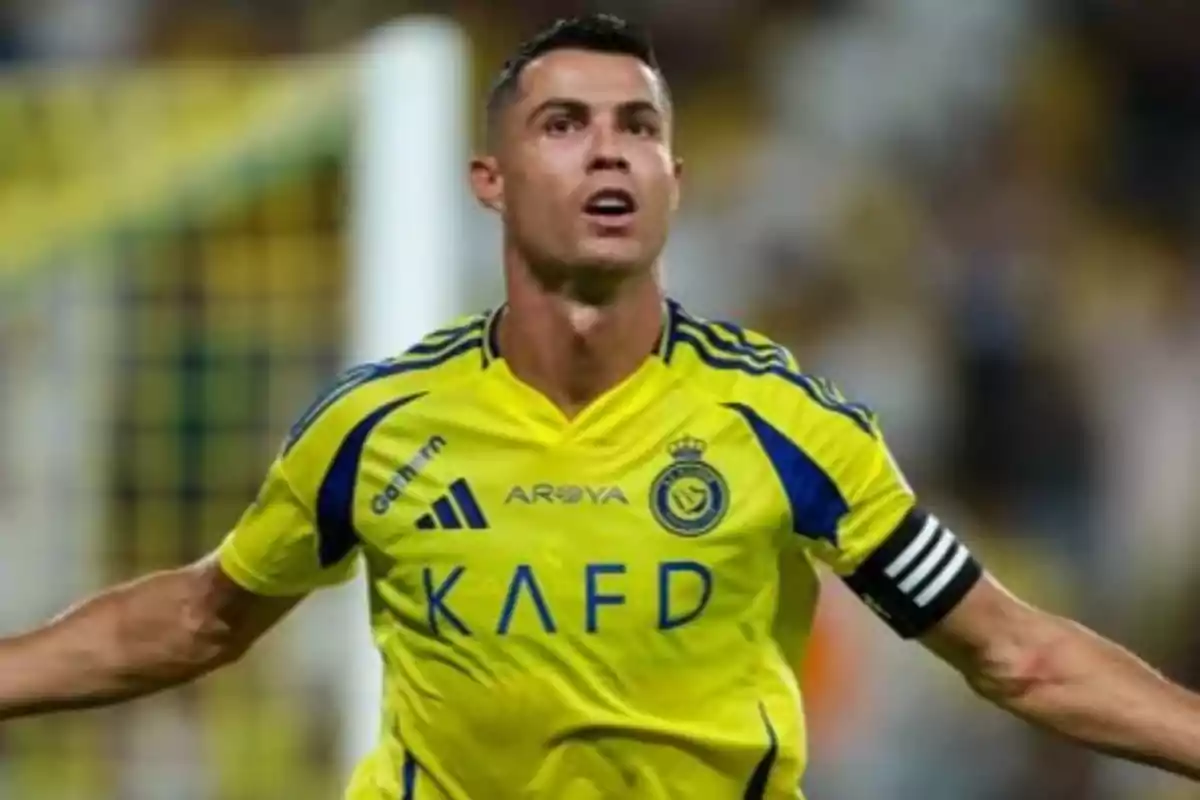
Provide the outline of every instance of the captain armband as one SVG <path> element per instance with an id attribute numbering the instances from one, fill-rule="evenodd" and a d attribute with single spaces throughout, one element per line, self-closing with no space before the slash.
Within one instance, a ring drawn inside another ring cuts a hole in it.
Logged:
<path id="1" fill-rule="evenodd" d="M 915 509 L 902 522 L 895 532 L 844 581 L 854 593 L 903 638 L 913 638 L 921 635 L 942 619 L 958 604 L 981 577 L 983 571 L 964 544 L 933 515 Z"/>

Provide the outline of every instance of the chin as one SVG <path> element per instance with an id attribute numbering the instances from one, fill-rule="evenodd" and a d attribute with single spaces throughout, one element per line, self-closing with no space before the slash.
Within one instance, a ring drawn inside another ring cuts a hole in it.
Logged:
<path id="1" fill-rule="evenodd" d="M 614 238 L 605 239 L 594 239 L 583 243 L 577 252 L 576 264 L 582 269 L 597 270 L 612 273 L 645 271 L 651 268 L 657 256 L 652 254 L 637 240 Z"/>

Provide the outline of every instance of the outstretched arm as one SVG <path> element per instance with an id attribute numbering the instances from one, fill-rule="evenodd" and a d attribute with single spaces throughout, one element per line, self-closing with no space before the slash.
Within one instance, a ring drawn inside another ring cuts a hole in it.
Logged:
<path id="1" fill-rule="evenodd" d="M 806 389 L 781 398 L 772 421 L 753 412 L 746 414 L 787 491 L 794 531 L 884 621 L 904 638 L 917 638 L 960 671 L 976 692 L 1020 717 L 1097 750 L 1200 780 L 1200 697 L 1172 683 L 1125 650 L 1070 621 L 1039 611 L 1013 597 L 985 572 L 963 543 L 934 516 L 924 511 L 888 451 L 875 418 L 857 404 L 848 404 L 829 382 L 793 375 L 790 383 Z"/>
<path id="2" fill-rule="evenodd" d="M 188 682 L 235 660 L 295 606 L 301 598 L 322 587 L 344 582 L 353 576 L 359 553 L 353 525 L 356 474 L 332 468 L 350 433 L 362 422 L 362 404 L 352 390 L 376 375 L 371 369 L 349 371 L 295 426 L 285 447 L 277 454 L 256 497 L 213 555 L 187 567 L 157 573 L 103 592 L 28 634 L 0 640 L 0 719 L 111 704 Z"/>
<path id="3" fill-rule="evenodd" d="M 974 586 L 961 603 L 923 637 L 921 642 L 961 672 L 976 693 L 1031 723 L 1063 735 L 1096 750 L 1200 780 L 1200 696 L 1174 684 L 1126 650 L 1078 624 L 1031 607 L 1011 595 L 987 575 Z"/>
<path id="4" fill-rule="evenodd" d="M 240 657 L 251 644 L 295 606 L 300 597 L 272 598 L 250 593 L 225 576 L 215 557 L 193 565 L 156 574 L 104 591 L 30 633 L 0 641 L 0 719 L 70 709 L 93 707 L 123 701 L 187 682 Z"/>

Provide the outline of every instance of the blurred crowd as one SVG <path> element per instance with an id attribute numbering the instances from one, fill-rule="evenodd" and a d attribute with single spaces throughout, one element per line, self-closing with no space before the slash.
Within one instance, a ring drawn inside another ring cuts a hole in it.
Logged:
<path id="1" fill-rule="evenodd" d="M 593 4 L 535 0 L 518 3 L 277 0 L 186 2 L 142 0 L 17 0 L 0 9 L 0 62 L 21 65 L 272 56 L 347 48 L 371 26 L 409 10 L 450 13 L 465 24 L 475 46 L 479 87 L 515 40 L 554 16 L 599 6 L 649 24 L 679 104 L 679 147 L 688 164 L 688 193 L 666 266 L 670 288 L 703 314 L 737 317 L 791 345 L 805 368 L 828 376 L 879 412 L 893 448 L 916 488 L 1014 590 L 1129 644 L 1184 683 L 1200 685 L 1200 317 L 1200 4 L 1095 0 L 687 0 Z M 928 657 L 895 641 L 833 586 L 822 609 L 822 644 L 808 672 L 815 756 L 809 791 L 814 798 L 929 800 L 1157 800 L 1197 796 L 1176 782 L 1087 757 L 985 710 Z M 482 223 L 473 238 L 473 261 L 494 270 L 494 231 Z"/>
<path id="2" fill-rule="evenodd" d="M 703 226 L 714 238 L 692 253 L 717 252 L 730 280 L 694 287 L 715 314 L 741 286 L 742 312 L 791 345 L 808 368 L 831 376 L 879 410 L 893 447 L 919 490 L 972 541 L 1003 579 L 1027 597 L 1079 618 L 1134 647 L 1189 685 L 1200 685 L 1196 647 L 1200 512 L 1200 287 L 1197 160 L 1200 155 L 1200 8 L 1185 5 L 1106 3 L 935 2 L 856 3 L 811 25 L 774 55 L 773 69 L 762 73 L 772 124 L 758 132 L 744 180 L 720 187 L 732 197 Z M 817 765 L 881 756 L 894 769 L 840 770 L 829 779 L 835 797 L 1155 797 L 1158 789 L 1195 797 L 1194 791 L 1097 762 L 1003 723 L 990 730 L 975 710 L 951 709 L 931 720 L 929 709 L 944 708 L 948 689 L 936 675 L 919 690 L 921 667 L 869 636 L 848 661 L 902 659 L 906 668 L 869 671 L 878 688 L 863 702 L 860 682 L 846 686 L 849 705 L 861 704 L 861 728 L 846 731 L 845 749 Z M 874 749 L 868 757 L 861 748 L 864 730 Z M 852 626 L 856 611 L 835 617 Z"/>

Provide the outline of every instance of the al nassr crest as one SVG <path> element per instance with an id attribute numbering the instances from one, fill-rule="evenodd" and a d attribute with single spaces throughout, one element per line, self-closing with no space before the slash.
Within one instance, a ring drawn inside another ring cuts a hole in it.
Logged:
<path id="1" fill-rule="evenodd" d="M 674 462 L 656 476 L 650 489 L 650 504 L 653 515 L 662 526 L 673 533 L 684 536 L 698 536 L 713 530 L 725 515 L 729 501 L 729 489 L 722 475 L 702 458 L 707 447 L 704 441 L 691 437 L 684 437 L 671 444 L 667 449 Z"/>

